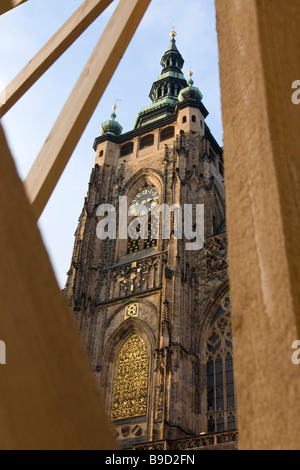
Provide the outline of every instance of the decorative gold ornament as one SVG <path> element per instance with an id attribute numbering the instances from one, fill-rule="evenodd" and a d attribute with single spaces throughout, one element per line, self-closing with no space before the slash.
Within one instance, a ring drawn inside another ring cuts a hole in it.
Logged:
<path id="1" fill-rule="evenodd" d="M 125 312 L 125 320 L 129 318 L 139 317 L 139 303 L 133 303 L 127 306 L 126 305 Z"/>
<path id="2" fill-rule="evenodd" d="M 125 419 L 140 416 L 145 416 L 147 412 L 148 375 L 149 367 L 149 354 L 145 341 L 136 335 L 133 335 L 124 345 L 119 354 L 116 361 L 116 367 L 112 407 L 111 420 L 116 420 Z"/>
<path id="3" fill-rule="evenodd" d="M 175 31 L 175 24 L 173 24 L 173 28 L 170 34 L 170 35 L 172 39 L 176 39 L 174 38 L 178 35 L 177 34 Z"/>

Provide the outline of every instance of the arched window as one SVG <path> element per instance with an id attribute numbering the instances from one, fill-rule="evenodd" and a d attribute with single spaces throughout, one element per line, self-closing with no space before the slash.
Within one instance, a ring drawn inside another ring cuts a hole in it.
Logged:
<path id="1" fill-rule="evenodd" d="M 149 147 L 154 145 L 154 136 L 153 134 L 149 134 L 140 139 L 140 150 L 142 150 Z"/>
<path id="2" fill-rule="evenodd" d="M 175 130 L 173 126 L 166 128 L 161 131 L 160 140 L 162 142 L 169 139 L 174 138 L 175 134 Z"/>
<path id="3" fill-rule="evenodd" d="M 183 124 L 187 122 L 187 118 L 185 115 L 182 120 L 182 122 Z"/>
<path id="4" fill-rule="evenodd" d="M 101 149 L 99 156 L 100 157 L 102 157 L 104 155 L 104 151 L 102 150 Z"/>
<path id="5" fill-rule="evenodd" d="M 148 378 L 149 374 L 149 354 L 147 346 L 144 340 L 137 335 L 132 335 L 124 345 L 116 359 L 114 383 L 111 418 L 113 421 L 122 419 L 126 419 L 134 417 L 143 416 L 147 415 Z"/>
<path id="6" fill-rule="evenodd" d="M 124 157 L 133 153 L 134 145 L 134 143 L 132 142 L 130 142 L 123 145 L 122 146 L 120 152 L 120 157 Z"/>
<path id="7" fill-rule="evenodd" d="M 196 115 L 193 115 L 192 118 L 192 122 L 194 123 L 198 122 L 197 121 Z"/>
<path id="8" fill-rule="evenodd" d="M 222 432 L 226 430 L 233 430 L 237 428 L 236 417 L 236 409 L 234 387 L 232 345 L 232 334 L 230 300 L 227 295 L 222 301 L 219 309 L 212 322 L 206 341 L 206 356 L 207 360 L 206 367 L 207 395 L 207 427 L 209 433 L 218 432 Z"/>

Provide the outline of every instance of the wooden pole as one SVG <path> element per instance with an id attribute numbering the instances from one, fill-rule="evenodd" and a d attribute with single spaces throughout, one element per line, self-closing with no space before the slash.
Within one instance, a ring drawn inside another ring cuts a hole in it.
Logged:
<path id="1" fill-rule="evenodd" d="M 14 8 L 26 2 L 28 0 L 1 0 L 0 9 L 0 15 L 1 15 Z"/>
<path id="2" fill-rule="evenodd" d="M 300 339 L 300 257 L 299 244 L 300 222 L 300 131 L 300 106 L 292 103 L 292 84 L 300 78 L 300 0 L 226 0 L 216 0 L 219 43 L 224 140 L 228 238 L 229 242 L 229 267 L 232 303 L 235 376 L 237 389 L 239 424 L 239 444 L 241 449 L 300 449 L 300 367 L 292 363 L 293 342 Z"/>
<path id="3" fill-rule="evenodd" d="M 119 4 L 72 92 L 27 177 L 25 183 L 28 196 L 37 217 L 41 215 L 66 165 L 110 80 L 129 44 L 139 24 L 149 5 L 152 0 L 120 0 Z"/>
<path id="4" fill-rule="evenodd" d="M 77 39 L 100 14 L 111 4 L 113 0 L 86 0 L 35 56 L 14 79 L 7 87 L 5 91 L 5 101 L 0 108 L 0 117 L 3 117 L 11 108 L 30 88 Z"/>
<path id="5" fill-rule="evenodd" d="M 79 338 L 67 306 L 59 289 L 33 213 L 26 196 L 23 185 L 19 178 L 2 129 L 0 124 L 0 212 L 1 224 L 0 233 L 1 259 L 0 286 L 0 340 L 6 344 L 6 365 L 0 365 L 0 450 L 6 450 L 64 450 L 115 449 L 116 445 Z"/>

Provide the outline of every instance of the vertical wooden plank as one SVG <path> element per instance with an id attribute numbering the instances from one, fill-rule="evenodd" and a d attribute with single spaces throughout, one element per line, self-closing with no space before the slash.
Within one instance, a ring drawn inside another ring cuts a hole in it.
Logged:
<path id="1" fill-rule="evenodd" d="M 1 15 L 14 8 L 26 2 L 28 0 L 1 0 L 0 11 L 0 15 Z"/>
<path id="2" fill-rule="evenodd" d="M 233 313 L 235 360 L 235 376 L 238 398 L 240 449 L 300 449 L 300 367 L 292 363 L 292 343 L 300 338 L 300 259 L 299 244 L 300 222 L 300 132 L 300 107 L 292 103 L 292 83 L 300 77 L 300 14 L 300 0 L 278 0 L 274 1 L 254 0 L 216 0 L 224 132 L 225 167 L 229 245 L 229 266 Z"/>
<path id="3" fill-rule="evenodd" d="M 72 92 L 25 181 L 28 197 L 38 218 L 40 216 L 67 163 L 79 140 L 112 76 L 149 5 L 152 0 L 120 0 L 119 4 Z"/>
<path id="4" fill-rule="evenodd" d="M 54 63 L 73 43 L 104 10 L 111 4 L 113 0 L 85 0 L 72 16 L 68 20 L 55 34 L 35 56 L 14 79 L 7 87 L 5 91 L 5 102 L 0 108 L 0 117 L 3 117 L 7 112 Z"/>
<path id="5" fill-rule="evenodd" d="M 0 340 L 5 342 L 7 357 L 5 366 L 0 366 L 0 449 L 113 449 L 115 445 L 94 381 L 89 370 L 89 366 L 66 304 L 60 292 L 30 206 L 26 197 L 23 185 L 18 176 L 0 124 L 0 220 L 1 271 L 0 276 Z"/>

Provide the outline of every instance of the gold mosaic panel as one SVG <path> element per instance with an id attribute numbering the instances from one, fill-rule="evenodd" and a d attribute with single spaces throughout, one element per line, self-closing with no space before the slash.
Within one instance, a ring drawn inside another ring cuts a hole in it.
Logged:
<path id="1" fill-rule="evenodd" d="M 112 420 L 117 420 L 130 418 L 138 416 L 145 416 L 147 411 L 148 374 L 149 366 L 149 355 L 147 347 L 144 341 L 138 335 L 133 335 L 124 345 L 119 354 L 116 361 L 116 366 L 113 399 L 111 416 Z"/>

